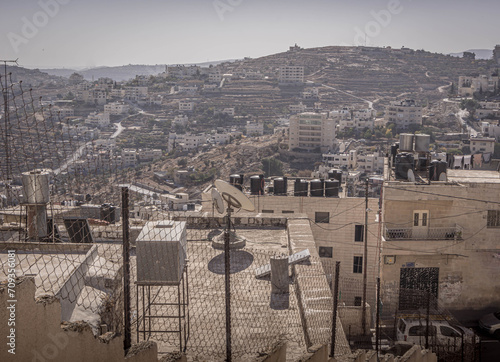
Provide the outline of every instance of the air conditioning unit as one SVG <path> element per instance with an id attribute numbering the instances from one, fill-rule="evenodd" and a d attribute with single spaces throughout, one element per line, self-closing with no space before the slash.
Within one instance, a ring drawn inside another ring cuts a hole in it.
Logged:
<path id="1" fill-rule="evenodd" d="M 187 241 L 186 222 L 182 221 L 168 221 L 155 221 L 146 223 L 136 240 L 137 270 L 137 283 L 145 285 L 178 285 L 181 281 L 186 262 L 187 250 Z"/>

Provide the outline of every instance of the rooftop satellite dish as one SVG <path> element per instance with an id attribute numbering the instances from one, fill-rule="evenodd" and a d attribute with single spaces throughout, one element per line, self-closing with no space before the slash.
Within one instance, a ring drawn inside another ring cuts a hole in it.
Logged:
<path id="1" fill-rule="evenodd" d="M 446 182 L 447 180 L 447 176 L 446 172 L 442 172 L 439 177 L 439 181 L 443 181 Z"/>
<path id="2" fill-rule="evenodd" d="M 216 188 L 220 193 L 223 199 L 228 203 L 229 207 L 241 208 L 247 211 L 254 211 L 255 208 L 252 202 L 239 190 L 233 186 L 226 182 L 222 180 L 216 180 L 214 183 Z"/>
<path id="3" fill-rule="evenodd" d="M 221 214 L 225 213 L 224 212 L 224 205 L 223 200 L 220 194 L 217 189 L 213 188 L 212 187 L 211 195 L 213 203 L 217 211 Z"/>
<path id="4" fill-rule="evenodd" d="M 412 182 L 415 182 L 415 176 L 413 170 L 409 169 L 407 175 L 408 180 Z"/>

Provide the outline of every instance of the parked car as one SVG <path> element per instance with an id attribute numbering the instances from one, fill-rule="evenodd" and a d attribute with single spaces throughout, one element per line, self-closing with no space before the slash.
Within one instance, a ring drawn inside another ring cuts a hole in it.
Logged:
<path id="1" fill-rule="evenodd" d="M 479 320 L 479 325 L 482 330 L 486 331 L 491 334 L 498 338 L 500 338 L 500 311 L 496 311 L 498 312 L 491 313 L 484 316 Z"/>
<path id="2" fill-rule="evenodd" d="M 463 340 L 468 343 L 479 342 L 479 337 L 476 336 L 472 330 L 441 317 L 432 316 L 429 321 L 428 342 L 430 346 L 445 346 L 447 350 L 456 351 L 460 350 Z M 406 318 L 400 317 L 397 326 L 397 338 L 398 342 L 403 342 L 425 346 L 427 326 L 425 318 Z"/>

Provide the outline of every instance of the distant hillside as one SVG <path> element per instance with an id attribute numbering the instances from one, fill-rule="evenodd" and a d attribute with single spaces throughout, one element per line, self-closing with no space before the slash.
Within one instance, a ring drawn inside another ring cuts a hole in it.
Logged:
<path id="1" fill-rule="evenodd" d="M 470 49 L 463 52 L 457 53 L 450 53 L 449 55 L 457 57 L 462 57 L 464 52 L 471 52 L 475 53 L 477 59 L 487 60 L 491 59 L 493 55 L 493 51 L 490 49 Z"/>
<path id="2" fill-rule="evenodd" d="M 51 75 L 66 77 L 68 77 L 75 72 L 79 73 L 87 80 L 97 79 L 101 77 L 107 77 L 117 81 L 124 81 L 135 78 L 136 75 L 146 75 L 144 76 L 156 75 L 165 71 L 166 65 L 136 65 L 128 64 L 130 65 L 106 67 L 99 67 L 81 70 L 67 69 L 42 69 L 40 70 Z M 223 60 L 221 61 L 215 61 L 192 64 L 184 64 L 187 65 L 197 65 L 201 67 L 208 67 L 211 65 L 216 65 L 224 62 L 233 61 L 235 60 Z"/>
<path id="3" fill-rule="evenodd" d="M 76 72 L 82 75 L 87 80 L 97 79 L 103 77 L 107 77 L 117 81 L 125 81 L 133 78 L 137 75 L 146 75 L 144 76 L 156 75 L 165 71 L 165 65 L 123 65 L 125 66 L 107 67 L 100 67 L 82 70 L 78 71 L 69 69 L 44 69 L 40 70 L 49 74 L 54 75 L 69 77 L 72 73 Z"/>

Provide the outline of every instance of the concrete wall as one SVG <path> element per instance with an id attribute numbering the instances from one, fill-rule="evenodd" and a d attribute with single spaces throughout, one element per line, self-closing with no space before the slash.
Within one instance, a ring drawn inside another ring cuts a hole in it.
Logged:
<path id="1" fill-rule="evenodd" d="M 466 178 L 461 184 L 436 183 L 431 185 L 421 185 L 389 183 L 384 189 L 383 219 L 388 228 L 392 225 L 411 226 L 413 219 L 413 210 L 429 210 L 429 228 L 459 224 L 463 228 L 460 238 L 448 240 L 388 240 L 383 243 L 382 268 L 382 293 L 385 311 L 388 307 L 394 309 L 398 300 L 398 290 L 401 269 L 407 267 L 439 267 L 439 285 L 438 296 L 441 307 L 453 310 L 466 310 L 477 311 L 476 317 L 480 317 L 481 310 L 500 305 L 500 286 L 497 281 L 500 268 L 500 248 L 498 232 L 500 228 L 487 228 L 487 210 L 500 210 L 497 197 L 500 193 L 500 183 L 468 183 Z M 394 256 L 393 264 L 386 264 L 384 255 Z M 481 180 L 481 173 L 476 173 L 476 179 Z M 486 202 L 491 199 L 496 204 Z"/>
<path id="2" fill-rule="evenodd" d="M 354 256 L 364 256 L 364 242 L 355 242 L 355 225 L 365 225 L 365 198 L 359 198 L 295 197 L 291 196 L 253 196 L 249 197 L 259 212 L 264 210 L 273 211 L 272 215 L 264 213 L 260 215 L 270 215 L 288 217 L 293 217 L 297 214 L 304 214 L 308 217 L 314 240 L 316 251 L 321 247 L 333 247 L 333 258 L 324 258 L 324 265 L 331 269 L 333 275 L 334 261 L 341 261 L 341 275 L 349 280 L 350 289 L 342 293 L 340 302 L 349 305 L 354 305 L 354 298 L 362 296 L 363 273 L 353 273 L 353 266 Z M 368 263 L 367 286 L 367 300 L 369 305 L 375 305 L 375 291 L 378 259 L 377 252 L 377 241 L 379 224 L 375 222 L 375 217 L 378 210 L 378 199 L 369 198 L 368 233 Z M 329 212 L 329 223 L 315 223 L 316 212 Z M 293 210 L 293 214 L 283 212 Z"/>
<path id="3" fill-rule="evenodd" d="M 57 298 L 39 298 L 35 301 L 35 286 L 33 278 L 22 278 L 17 280 L 15 287 L 16 306 L 15 319 L 15 338 L 16 342 L 15 355 L 8 352 L 9 346 L 5 343 L 0 343 L 0 361 L 34 361 L 38 362 L 53 361 L 65 362 L 70 361 L 80 362 L 97 361 L 153 362 L 158 360 L 156 343 L 148 342 L 133 347 L 129 353 L 129 358 L 125 359 L 123 347 L 123 339 L 108 333 L 97 338 L 93 334 L 90 327 L 84 323 L 61 324 L 61 306 Z M 5 307 L 0 310 L 0 335 L 5 337 L 9 335 L 7 322 L 9 318 L 8 311 Z M 0 305 L 6 306 L 11 298 L 7 294 L 6 284 L 2 284 L 0 291 Z"/>

